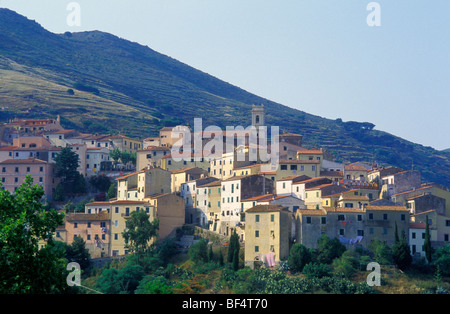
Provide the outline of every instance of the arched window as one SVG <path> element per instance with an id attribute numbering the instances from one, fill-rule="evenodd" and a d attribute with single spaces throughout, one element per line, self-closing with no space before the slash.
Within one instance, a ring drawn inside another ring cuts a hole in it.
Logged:
<path id="1" fill-rule="evenodd" d="M 260 123 L 260 119 L 259 115 L 256 115 L 255 119 L 255 123 L 258 123 L 256 124 Z"/>

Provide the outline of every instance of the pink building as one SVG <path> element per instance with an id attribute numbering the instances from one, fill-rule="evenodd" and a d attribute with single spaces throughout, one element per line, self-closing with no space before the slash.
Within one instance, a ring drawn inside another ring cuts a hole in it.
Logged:
<path id="1" fill-rule="evenodd" d="M 47 198 L 51 198 L 58 182 L 54 177 L 54 164 L 32 157 L 33 158 L 21 159 L 10 159 L 0 162 L 0 180 L 4 188 L 12 193 L 24 182 L 26 176 L 30 175 L 34 183 L 43 186 L 45 194 Z"/>
<path id="2" fill-rule="evenodd" d="M 91 258 L 98 258 L 105 257 L 110 255 L 109 249 L 110 245 L 110 215 L 107 210 L 105 210 L 94 214 L 78 213 L 73 213 L 67 214 L 65 226 L 66 236 L 66 243 L 70 245 L 76 237 L 81 237 L 85 242 L 86 247 L 89 251 Z"/>

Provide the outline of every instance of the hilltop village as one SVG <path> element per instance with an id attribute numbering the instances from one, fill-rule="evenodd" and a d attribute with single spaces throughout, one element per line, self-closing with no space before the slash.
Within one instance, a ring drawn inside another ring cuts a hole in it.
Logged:
<path id="1" fill-rule="evenodd" d="M 65 216 L 65 223 L 56 230 L 55 239 L 70 244 L 77 237 L 82 237 L 92 258 L 123 256 L 130 253 L 122 235 L 132 211 L 145 210 L 151 220 L 159 220 L 158 242 L 170 237 L 185 225 L 194 225 L 226 239 L 236 232 L 245 253 L 245 264 L 251 267 L 257 262 L 272 267 L 287 258 L 292 244 L 299 243 L 314 249 L 322 233 L 337 239 L 349 248 L 359 245 L 366 248 L 375 238 L 391 245 L 395 242 L 395 232 L 406 233 L 412 256 L 419 258 L 425 255 L 423 248 L 426 223 L 428 218 L 432 247 L 438 247 L 450 242 L 450 188 L 431 182 L 423 182 L 419 171 L 389 166 L 382 167 L 362 161 L 348 164 L 336 162 L 331 154 L 320 149 L 302 147 L 302 134 L 280 133 L 278 142 L 277 169 L 269 169 L 263 161 L 248 158 L 255 146 L 234 141 L 233 150 L 213 156 L 192 151 L 190 157 L 179 160 L 173 157 L 170 150 L 178 139 L 172 136 L 175 127 L 163 127 L 158 136 L 141 140 L 122 135 L 89 134 L 70 129 L 63 129 L 59 117 L 54 119 L 14 119 L 0 127 L 0 151 L 1 185 L 12 193 L 23 183 L 26 176 L 31 176 L 34 183 L 43 187 L 47 201 L 56 204 L 55 197 L 61 179 L 55 173 L 55 158 L 68 147 L 79 157 L 78 171 L 85 180 L 100 176 L 107 176 L 113 184 L 114 197 L 105 198 L 97 195 L 85 204 L 83 212 L 68 212 Z M 253 105 L 251 113 L 251 125 L 258 129 L 265 125 L 265 107 Z M 133 161 L 118 157 L 111 152 L 127 153 Z M 224 147 L 227 138 L 234 135 L 223 131 Z M 208 143 L 209 135 L 202 135 L 202 143 Z M 241 153 L 247 158 L 238 158 Z"/>

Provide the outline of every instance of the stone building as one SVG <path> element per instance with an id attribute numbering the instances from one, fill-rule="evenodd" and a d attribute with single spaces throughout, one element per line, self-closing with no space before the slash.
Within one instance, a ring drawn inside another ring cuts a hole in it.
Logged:
<path id="1" fill-rule="evenodd" d="M 253 268 L 256 263 L 261 263 L 268 267 L 273 267 L 279 264 L 279 262 L 286 259 L 289 254 L 292 232 L 291 228 L 293 220 L 293 214 L 287 208 L 280 205 L 258 205 L 251 208 L 246 211 L 246 218 L 245 231 L 246 235 L 245 246 L 245 265 Z"/>

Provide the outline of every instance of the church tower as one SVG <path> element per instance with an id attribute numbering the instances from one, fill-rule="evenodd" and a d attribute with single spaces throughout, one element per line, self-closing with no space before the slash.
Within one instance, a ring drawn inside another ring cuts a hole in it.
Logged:
<path id="1" fill-rule="evenodd" d="M 252 106 L 252 111 L 251 109 L 252 115 L 252 124 L 256 129 L 256 137 L 257 135 L 256 141 L 256 145 L 260 145 L 260 127 L 265 126 L 265 112 L 264 105 L 259 106 L 253 105 Z"/>
<path id="2" fill-rule="evenodd" d="M 252 106 L 252 111 L 251 109 L 252 115 L 252 126 L 254 126 L 258 129 L 260 126 L 264 126 L 265 124 L 265 112 L 264 105 L 259 106 L 253 105 Z"/>

